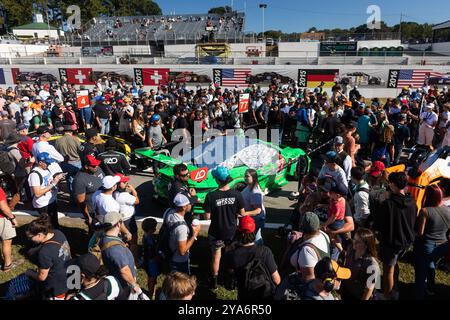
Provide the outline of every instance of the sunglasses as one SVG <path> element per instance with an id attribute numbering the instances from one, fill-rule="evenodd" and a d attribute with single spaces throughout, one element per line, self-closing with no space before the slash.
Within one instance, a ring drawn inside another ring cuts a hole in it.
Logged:
<path id="1" fill-rule="evenodd" d="M 180 177 L 188 177 L 189 173 L 185 173 L 187 174 L 179 174 Z"/>

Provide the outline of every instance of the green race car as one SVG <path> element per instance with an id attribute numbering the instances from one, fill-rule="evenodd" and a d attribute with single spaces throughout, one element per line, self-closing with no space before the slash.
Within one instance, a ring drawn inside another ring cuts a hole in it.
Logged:
<path id="1" fill-rule="evenodd" d="M 188 182 L 190 188 L 195 188 L 199 201 L 193 208 L 194 214 L 201 214 L 205 212 L 203 206 L 207 193 L 215 190 L 219 187 L 211 174 L 212 169 L 220 165 L 227 167 L 233 180 L 229 186 L 240 190 L 245 187 L 244 174 L 247 169 L 251 168 L 257 170 L 261 189 L 267 192 L 279 189 L 288 183 L 287 178 L 294 178 L 305 175 L 310 169 L 311 160 L 302 149 L 279 146 L 260 140 L 237 136 L 226 136 L 213 139 L 175 158 L 161 154 L 157 154 L 149 148 L 135 149 L 135 157 L 155 161 L 160 165 L 160 169 L 153 179 L 154 193 L 155 198 L 166 200 L 170 182 L 174 179 L 173 168 L 175 164 L 184 163 L 188 166 L 189 172 L 202 168 L 207 168 L 208 172 L 205 179 L 199 182 L 194 181 L 190 178 Z"/>

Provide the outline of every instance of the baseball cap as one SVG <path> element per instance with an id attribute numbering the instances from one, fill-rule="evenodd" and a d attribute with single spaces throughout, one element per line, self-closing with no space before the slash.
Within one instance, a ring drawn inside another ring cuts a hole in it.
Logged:
<path id="1" fill-rule="evenodd" d="M 22 124 L 19 124 L 16 128 L 17 131 L 22 131 L 20 130 L 28 129 L 28 128 L 24 123 L 20 123 Z"/>
<path id="2" fill-rule="evenodd" d="M 73 127 L 71 126 L 73 125 L 63 125 L 63 131 L 74 131 Z"/>
<path id="3" fill-rule="evenodd" d="M 307 234 L 310 234 L 316 232 L 320 229 L 320 221 L 318 215 L 312 212 L 306 212 L 303 218 L 300 226 L 300 230 Z"/>
<path id="4" fill-rule="evenodd" d="M 48 127 L 46 126 L 42 126 L 37 129 L 37 134 L 41 135 L 47 133 L 49 133 L 50 132 Z"/>
<path id="5" fill-rule="evenodd" d="M 345 104 L 345 106 L 350 107 L 352 107 L 352 102 L 350 101 L 346 101 Z"/>
<path id="6" fill-rule="evenodd" d="M 121 221 L 122 221 L 122 216 L 120 213 L 116 212 L 108 212 L 103 218 L 103 224 L 108 225 L 114 226 Z"/>
<path id="7" fill-rule="evenodd" d="M 54 162 L 55 162 L 47 152 L 42 152 L 38 154 L 36 158 L 38 162 L 43 162 L 49 165 L 50 164 Z"/>
<path id="8" fill-rule="evenodd" d="M 87 253 L 78 257 L 74 262 L 80 269 L 82 273 L 86 275 L 89 278 L 93 278 L 100 268 L 101 266 L 99 259 L 94 255 L 91 253 Z"/>
<path id="9" fill-rule="evenodd" d="M 334 144 L 340 144 L 338 145 L 344 144 L 344 142 L 343 137 L 339 136 L 336 136 L 334 140 Z"/>
<path id="10" fill-rule="evenodd" d="M 174 198 L 173 202 L 176 207 L 183 207 L 187 205 L 191 204 L 191 203 L 188 197 L 180 193 L 178 193 Z"/>
<path id="11" fill-rule="evenodd" d="M 213 177 L 221 182 L 226 182 L 230 177 L 229 171 L 226 167 L 220 166 L 219 166 L 211 172 Z"/>
<path id="12" fill-rule="evenodd" d="M 24 96 L 21 100 L 22 101 L 29 101 L 30 100 L 28 96 Z"/>
<path id="13" fill-rule="evenodd" d="M 333 192 L 341 195 L 344 196 L 348 194 L 348 189 L 344 184 L 340 183 L 336 183 L 332 186 L 331 191 Z"/>
<path id="14" fill-rule="evenodd" d="M 357 128 L 357 122 L 353 121 L 350 121 L 348 125 L 349 128 Z"/>
<path id="15" fill-rule="evenodd" d="M 428 108 L 432 110 L 435 108 L 435 104 L 434 103 L 430 103 L 426 105 L 426 108 Z"/>
<path id="16" fill-rule="evenodd" d="M 248 234 L 252 233 L 255 231 L 256 227 L 255 222 L 253 218 L 249 216 L 245 216 L 240 219 L 238 229 L 241 233 Z"/>
<path id="17" fill-rule="evenodd" d="M 318 178 L 318 187 L 321 191 L 326 192 L 330 192 L 333 186 L 334 182 L 335 181 L 331 180 L 333 179 L 328 177 Z"/>
<path id="18" fill-rule="evenodd" d="M 130 177 L 128 177 L 122 174 L 118 173 L 119 174 L 114 175 L 120 178 L 120 182 L 128 182 L 130 179 Z"/>
<path id="19" fill-rule="evenodd" d="M 2 110 L 0 114 L 2 115 L 0 116 L 8 116 L 8 112 L 4 110 Z"/>
<path id="20" fill-rule="evenodd" d="M 62 104 L 63 103 L 61 99 L 57 98 L 54 100 L 55 104 Z"/>
<path id="21" fill-rule="evenodd" d="M 116 185 L 121 180 L 120 177 L 116 176 L 105 176 L 102 181 L 102 185 L 104 189 L 110 189 L 114 187 L 114 185 Z"/>
<path id="22" fill-rule="evenodd" d="M 96 167 L 100 165 L 101 163 L 101 161 L 96 159 L 95 157 L 91 155 L 87 155 L 85 161 L 84 160 L 85 165 L 91 166 L 92 167 Z"/>
<path id="23" fill-rule="evenodd" d="M 106 141 L 105 146 L 105 148 L 108 149 L 116 149 L 117 147 L 117 143 L 115 139 L 116 138 L 111 137 Z"/>
<path id="24" fill-rule="evenodd" d="M 373 162 L 371 167 L 370 170 L 370 175 L 372 175 L 374 177 L 378 176 L 379 174 L 385 170 L 385 166 L 383 162 L 379 161 L 374 161 L 376 162 Z"/>
<path id="25" fill-rule="evenodd" d="M 336 152 L 334 151 L 330 151 L 321 157 L 328 163 L 336 163 L 338 156 Z"/>
<path id="26" fill-rule="evenodd" d="M 85 135 L 86 139 L 88 140 L 98 135 L 98 130 L 94 128 L 90 128 L 86 130 Z"/>
<path id="27" fill-rule="evenodd" d="M 317 278 L 323 280 L 327 278 L 334 278 L 344 280 L 351 278 L 351 271 L 350 269 L 339 266 L 336 261 L 332 260 L 328 257 L 326 257 L 319 261 L 314 268 L 314 272 Z"/>

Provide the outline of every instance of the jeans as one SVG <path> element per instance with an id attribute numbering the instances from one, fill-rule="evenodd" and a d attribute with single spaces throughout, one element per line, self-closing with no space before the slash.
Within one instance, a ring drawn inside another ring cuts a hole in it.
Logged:
<path id="1" fill-rule="evenodd" d="M 75 176 L 79 171 L 82 168 L 81 161 L 70 161 L 68 162 L 64 162 L 60 163 L 61 168 L 67 175 L 66 179 L 68 191 L 71 197 L 72 201 L 75 201 L 75 196 L 73 192 L 73 183 Z"/>
<path id="2" fill-rule="evenodd" d="M 86 108 L 84 108 L 80 109 L 80 114 L 82 119 L 85 126 L 87 125 L 92 126 L 93 119 L 92 114 L 92 108 L 90 107 Z"/>
<path id="3" fill-rule="evenodd" d="M 265 220 L 265 216 L 264 216 L 260 214 L 258 215 L 253 217 L 253 218 L 255 222 L 255 244 L 259 245 L 263 245 L 262 230 L 264 228 Z"/>
<path id="4" fill-rule="evenodd" d="M 439 243 L 432 241 L 419 239 L 416 242 L 414 246 L 415 266 L 415 282 L 416 300 L 423 300 L 425 296 L 425 290 L 433 291 L 435 283 L 435 271 L 436 267 L 435 262 L 440 258 L 445 257 L 448 250 L 448 242 L 439 244 Z"/>
<path id="5" fill-rule="evenodd" d="M 100 117 L 99 121 L 100 120 L 102 126 L 100 132 L 100 134 L 103 134 L 108 135 L 110 131 L 110 123 L 109 119 L 101 119 Z"/>

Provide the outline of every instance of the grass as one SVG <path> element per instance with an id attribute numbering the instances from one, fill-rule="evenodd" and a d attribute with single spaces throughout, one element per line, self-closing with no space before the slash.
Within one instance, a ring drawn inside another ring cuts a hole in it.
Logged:
<path id="1" fill-rule="evenodd" d="M 214 291 L 209 290 L 207 280 L 209 274 L 210 256 L 209 246 L 206 238 L 206 234 L 202 234 L 194 245 L 191 251 L 191 257 L 192 273 L 196 275 L 198 280 L 198 287 L 195 298 L 197 300 L 237 300 L 237 290 L 227 290 L 223 285 L 219 285 L 218 289 Z M 29 244 L 26 239 L 24 232 L 24 224 L 28 223 L 34 218 L 28 217 L 19 217 L 20 226 L 17 231 L 18 235 L 14 240 L 13 245 L 13 255 L 15 259 L 24 259 L 24 263 L 7 273 L 0 271 L 0 284 L 10 280 L 30 268 L 36 267 L 23 257 Z M 88 241 L 87 230 L 83 223 L 80 219 L 62 219 L 61 223 L 63 232 L 69 240 L 73 256 L 85 253 Z M 402 299 L 414 299 L 414 270 L 412 253 L 408 253 L 404 258 L 400 264 L 400 294 Z M 450 298 L 450 273 L 441 270 L 437 270 L 436 277 L 436 294 L 433 300 L 440 300 Z M 281 261 L 284 245 L 283 240 L 277 237 L 274 231 L 267 230 L 264 234 L 265 243 L 272 249 L 276 261 Z M 147 287 L 147 277 L 144 269 L 138 269 L 138 283 L 145 290 Z M 163 275 L 158 278 L 157 288 L 161 286 L 164 277 Z M 141 243 L 142 233 L 140 229 L 139 234 L 139 246 Z M 227 274 L 222 267 L 220 274 Z M 226 277 L 222 280 L 227 281 Z"/>

